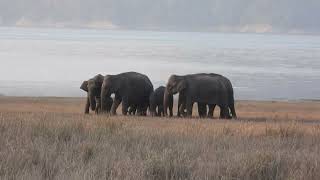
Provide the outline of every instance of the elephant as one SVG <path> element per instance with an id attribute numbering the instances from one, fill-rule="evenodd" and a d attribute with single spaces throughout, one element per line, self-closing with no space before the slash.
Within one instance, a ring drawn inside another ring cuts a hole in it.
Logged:
<path id="1" fill-rule="evenodd" d="M 97 112 L 95 113 L 99 113 L 101 110 L 101 100 L 100 96 L 101 92 L 101 86 L 103 81 L 104 75 L 103 77 L 100 73 L 92 78 L 86 81 L 83 81 L 82 85 L 79 88 L 87 92 L 87 99 L 85 109 L 85 114 L 88 114 L 89 112 L 90 106 L 91 108 L 91 110 Z M 109 112 L 111 108 L 113 101 L 113 100 L 110 96 L 109 98 L 105 98 L 104 101 L 102 101 L 104 105 L 104 111 Z"/>
<path id="2" fill-rule="evenodd" d="M 185 113 L 186 105 L 186 97 L 183 91 L 181 91 L 180 93 L 179 91 L 178 104 L 178 108 L 177 115 L 178 117 L 185 116 L 186 116 L 186 111 Z M 203 118 L 207 116 L 207 109 L 206 104 L 200 103 L 198 103 L 198 113 L 201 118 Z"/>
<path id="3" fill-rule="evenodd" d="M 164 116 L 163 101 L 164 94 L 165 90 L 165 87 L 164 86 L 160 86 L 153 92 L 151 94 L 149 98 L 149 103 L 150 103 L 149 107 L 150 113 L 152 116 Z M 168 102 L 170 104 L 168 105 L 171 118 L 173 115 L 173 95 L 171 95 L 170 94 Z"/>
<path id="4" fill-rule="evenodd" d="M 111 109 L 111 114 L 114 115 L 116 114 L 116 109 L 122 101 L 122 114 L 127 115 L 129 106 L 135 106 L 138 112 L 142 115 L 146 115 L 147 110 L 149 105 L 149 97 L 153 90 L 153 86 L 149 78 L 145 75 L 135 72 L 127 72 L 114 75 L 105 75 L 101 88 L 101 100 L 105 102 L 105 98 L 110 97 L 112 93 L 116 95 L 115 96 Z M 102 104 L 103 109 L 104 104 Z"/>
<path id="5" fill-rule="evenodd" d="M 226 118 L 229 113 L 229 108 L 230 108 L 233 118 L 236 118 L 236 114 L 235 112 L 234 105 L 233 88 L 231 92 L 228 82 L 227 84 L 224 76 L 211 73 L 212 74 L 199 73 L 201 74 L 193 74 L 181 76 L 175 75 L 171 75 L 167 83 L 167 86 L 165 91 L 164 100 L 164 108 L 166 108 L 168 103 L 168 96 L 172 94 L 183 92 L 186 98 L 186 102 L 187 116 L 190 117 L 192 116 L 192 108 L 194 103 L 196 102 L 211 106 L 216 105 L 220 106 L 222 117 L 220 118 Z M 231 82 L 229 80 L 231 87 L 232 88 Z"/>
<path id="6" fill-rule="evenodd" d="M 229 79 L 219 74 L 211 73 L 208 74 L 204 73 L 200 73 L 199 75 L 209 76 L 213 76 L 213 77 L 217 76 L 221 78 L 221 80 L 225 85 L 227 89 L 229 98 L 230 97 L 232 97 L 230 100 L 229 107 L 234 117 L 235 118 L 236 118 L 236 114 L 234 106 L 233 93 L 233 88 L 231 83 Z M 200 117 L 206 117 L 213 118 L 213 115 L 216 104 L 208 104 L 198 103 L 198 112 Z M 224 118 L 228 119 L 232 118 L 232 117 L 228 111 L 226 111 L 226 114 L 221 113 L 224 111 L 220 111 L 220 118 Z M 183 107 L 182 105 L 182 109 L 181 107 L 178 112 L 178 117 L 179 115 L 180 117 L 179 112 L 185 112 L 185 103 Z M 179 93 L 179 102 L 180 100 L 180 96 L 181 92 Z M 181 105 L 180 101 L 177 106 L 180 107 L 180 103 Z M 207 114 L 207 105 L 209 110 Z"/>

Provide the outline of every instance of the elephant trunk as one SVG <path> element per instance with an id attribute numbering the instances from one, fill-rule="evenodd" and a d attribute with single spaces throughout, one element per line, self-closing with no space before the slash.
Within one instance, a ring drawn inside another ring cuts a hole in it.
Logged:
<path id="1" fill-rule="evenodd" d="M 166 116 L 168 116 L 167 112 L 169 100 L 170 93 L 168 91 L 166 87 L 164 94 L 163 109 L 165 117 Z"/>
<path id="2" fill-rule="evenodd" d="M 96 107 L 96 101 L 94 95 L 92 93 L 88 93 L 89 100 L 90 106 L 92 111 L 95 111 Z"/>
<path id="3" fill-rule="evenodd" d="M 100 97 L 101 103 L 101 109 L 103 110 L 107 109 L 107 104 L 103 102 L 107 102 L 108 101 L 107 98 L 107 91 L 102 85 Z"/>
<path id="4" fill-rule="evenodd" d="M 85 98 L 88 99 L 86 101 L 85 110 L 85 114 L 89 114 L 89 110 L 90 106 L 89 97 Z"/>

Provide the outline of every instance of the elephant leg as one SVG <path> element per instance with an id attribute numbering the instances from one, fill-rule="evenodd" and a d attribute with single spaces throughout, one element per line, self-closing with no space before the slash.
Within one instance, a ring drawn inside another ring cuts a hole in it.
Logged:
<path id="1" fill-rule="evenodd" d="M 185 117 L 186 115 L 186 111 L 185 113 L 186 108 L 186 104 L 184 103 L 182 104 L 181 105 L 179 109 L 180 115 L 180 116 Z"/>
<path id="2" fill-rule="evenodd" d="M 111 113 L 112 115 L 116 115 L 116 111 L 121 102 L 121 100 L 117 98 L 115 98 L 112 105 L 111 109 Z"/>
<path id="3" fill-rule="evenodd" d="M 128 110 L 129 115 L 135 115 L 136 107 L 132 105 L 132 106 L 129 107 Z"/>
<path id="4" fill-rule="evenodd" d="M 127 115 L 128 111 L 129 104 L 127 96 L 126 98 L 125 96 L 122 100 L 122 115 Z"/>
<path id="5" fill-rule="evenodd" d="M 106 104 L 106 110 L 105 110 L 108 114 L 110 112 L 113 102 L 112 98 L 110 98 Z"/>
<path id="6" fill-rule="evenodd" d="M 187 117 L 192 117 L 193 105 L 194 101 L 193 103 L 189 98 L 186 103 L 187 115 Z"/>
<path id="7" fill-rule="evenodd" d="M 134 106 L 132 110 L 132 114 L 134 115 L 138 115 L 140 112 L 137 106 Z"/>
<path id="8" fill-rule="evenodd" d="M 156 107 L 153 105 L 152 104 L 149 108 L 149 112 L 151 116 L 156 116 Z"/>
<path id="9" fill-rule="evenodd" d="M 225 117 L 225 110 L 222 105 L 221 107 L 220 105 L 220 114 L 219 118 L 222 119 L 226 118 Z"/>
<path id="10" fill-rule="evenodd" d="M 139 111 L 135 105 L 132 109 L 132 115 L 135 115 L 139 113 Z"/>
<path id="11" fill-rule="evenodd" d="M 220 109 L 220 113 L 219 118 L 224 119 L 225 118 L 224 113 L 222 109 Z"/>
<path id="12" fill-rule="evenodd" d="M 142 108 L 142 112 L 143 116 L 146 116 L 147 115 L 147 111 L 149 106 L 149 104 L 147 100 L 143 105 Z"/>
<path id="13" fill-rule="evenodd" d="M 89 114 L 89 110 L 90 106 L 89 97 L 87 97 L 85 108 L 85 114 Z"/>
<path id="14" fill-rule="evenodd" d="M 98 114 L 101 112 L 102 112 L 101 105 L 102 101 L 101 103 L 101 99 L 97 98 L 96 99 L 96 106 L 95 113 Z"/>
<path id="15" fill-rule="evenodd" d="M 170 117 L 174 116 L 173 115 L 173 105 L 171 106 L 169 106 L 169 109 Z M 164 111 L 163 110 L 163 112 L 164 112 Z"/>
<path id="16" fill-rule="evenodd" d="M 155 111 L 155 116 L 159 116 L 160 112 L 159 106 L 156 106 Z"/>
<path id="17" fill-rule="evenodd" d="M 142 110 L 141 106 L 136 106 L 135 114 L 139 116 L 143 115 L 142 114 Z"/>
<path id="18" fill-rule="evenodd" d="M 234 119 L 237 119 L 237 117 L 234 104 L 235 103 L 231 104 L 229 108 L 230 108 L 232 116 Z"/>
<path id="19" fill-rule="evenodd" d="M 184 116 L 183 113 L 184 113 L 184 109 L 185 109 L 182 105 L 182 104 L 178 107 L 178 111 L 177 116 L 180 117 Z"/>
<path id="20" fill-rule="evenodd" d="M 180 110 L 181 105 L 178 105 L 177 116 L 178 117 L 182 116 L 181 115 Z"/>
<path id="21" fill-rule="evenodd" d="M 142 116 L 146 116 L 147 106 L 143 105 L 139 105 L 137 109 L 137 111 L 138 115 Z"/>
<path id="22" fill-rule="evenodd" d="M 169 109 L 170 117 L 174 116 L 173 115 L 173 103 L 174 99 L 173 101 L 173 96 L 170 96 L 169 101 Z M 163 110 L 164 110 L 163 104 L 162 106 Z"/>
<path id="23" fill-rule="evenodd" d="M 132 111 L 131 107 L 129 107 L 128 112 L 129 115 L 132 115 Z"/>
<path id="24" fill-rule="evenodd" d="M 229 107 L 226 107 L 226 119 L 232 119 L 232 116 L 230 114 Z"/>
<path id="25" fill-rule="evenodd" d="M 160 116 L 161 118 L 162 114 L 164 114 L 164 110 L 163 106 L 159 105 L 158 108 L 158 116 Z M 171 117 L 171 112 L 170 115 Z"/>
<path id="26" fill-rule="evenodd" d="M 225 119 L 229 119 L 230 117 L 229 109 L 226 105 L 226 108 L 225 106 L 221 106 L 220 111 L 220 118 Z"/>
<path id="27" fill-rule="evenodd" d="M 206 104 L 202 103 L 198 103 L 198 113 L 200 118 L 205 118 L 207 114 L 207 108 Z"/>
<path id="28" fill-rule="evenodd" d="M 214 114 L 214 110 L 216 105 L 214 104 L 210 104 L 208 105 L 209 109 L 207 117 L 208 115 L 208 118 L 213 118 Z"/>
<path id="29" fill-rule="evenodd" d="M 181 115 L 181 110 L 179 110 L 183 107 L 181 107 L 183 103 L 182 96 L 183 95 L 179 94 L 178 102 L 177 115 L 179 118 Z"/>
<path id="30" fill-rule="evenodd" d="M 100 108 L 96 107 L 95 112 L 97 114 L 99 114 L 99 109 Z"/>

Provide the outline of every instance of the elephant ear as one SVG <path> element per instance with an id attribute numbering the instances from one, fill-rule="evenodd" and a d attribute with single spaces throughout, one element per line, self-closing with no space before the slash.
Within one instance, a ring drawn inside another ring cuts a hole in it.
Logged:
<path id="1" fill-rule="evenodd" d="M 88 81 L 83 81 L 82 86 L 81 84 L 80 89 L 84 90 L 84 91 L 88 92 Z"/>
<path id="2" fill-rule="evenodd" d="M 179 92 L 184 90 L 187 86 L 187 83 L 185 79 L 182 79 L 181 81 L 177 83 L 177 88 Z"/>

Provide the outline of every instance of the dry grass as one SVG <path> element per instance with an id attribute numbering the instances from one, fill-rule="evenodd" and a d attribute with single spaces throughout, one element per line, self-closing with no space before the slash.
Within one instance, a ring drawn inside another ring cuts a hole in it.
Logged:
<path id="1" fill-rule="evenodd" d="M 320 102 L 256 102 L 242 101 L 237 103 L 239 121 L 199 119 L 154 118 L 146 117 L 127 117 L 119 116 L 115 117 L 88 115 L 83 115 L 83 99 L 73 98 L 16 98 L 0 97 L 0 179 L 167 179 L 239 179 L 243 180 L 284 179 L 320 179 L 320 123 L 318 125 Z"/>

